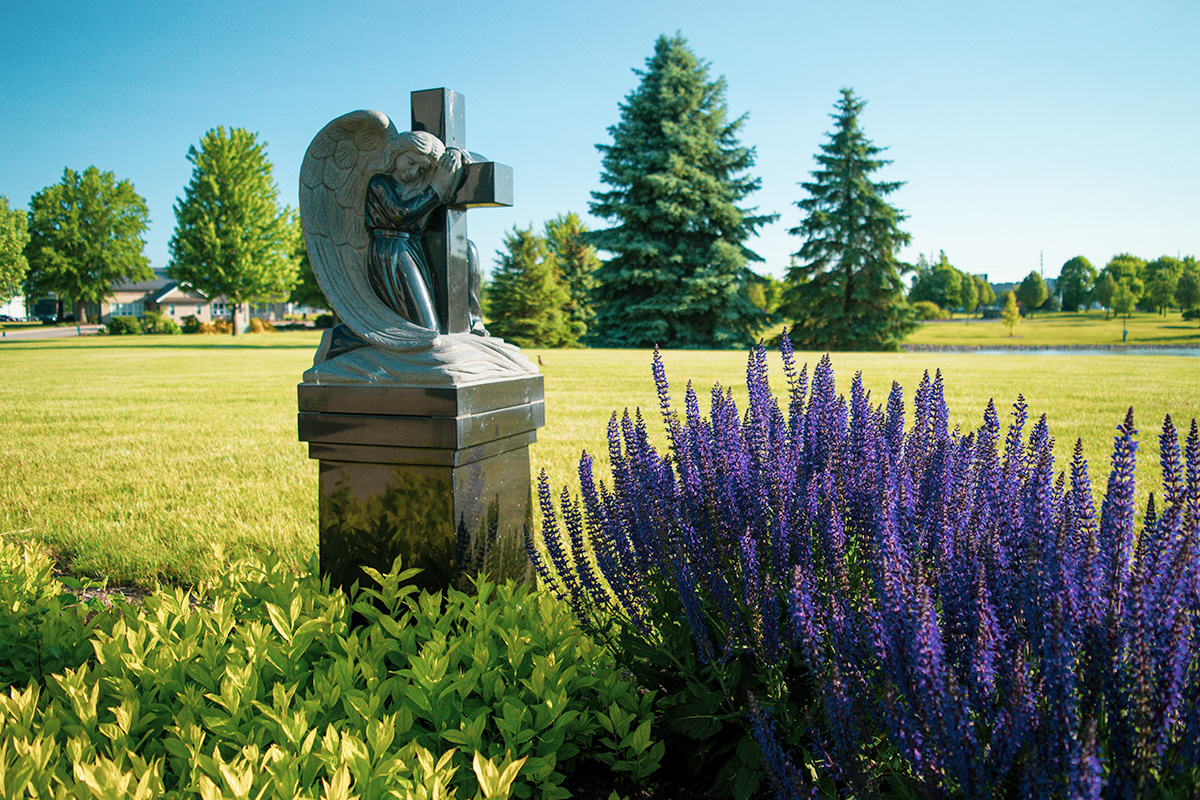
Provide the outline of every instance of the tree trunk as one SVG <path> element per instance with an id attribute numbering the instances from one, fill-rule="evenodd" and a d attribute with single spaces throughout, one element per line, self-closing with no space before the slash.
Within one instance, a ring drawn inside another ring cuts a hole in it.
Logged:
<path id="1" fill-rule="evenodd" d="M 239 313 L 241 304 L 231 303 L 230 306 L 232 310 L 231 313 L 231 335 L 235 337 L 239 335 L 238 322 Z"/>

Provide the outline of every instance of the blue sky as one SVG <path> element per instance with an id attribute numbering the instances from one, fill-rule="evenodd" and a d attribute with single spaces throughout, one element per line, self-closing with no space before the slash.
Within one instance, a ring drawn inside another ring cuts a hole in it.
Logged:
<path id="1" fill-rule="evenodd" d="M 267 143 L 282 201 L 295 206 L 300 162 L 311 137 L 330 119 L 358 108 L 378 108 L 406 125 L 410 90 L 447 86 L 466 95 L 468 147 L 515 168 L 516 207 L 471 211 L 469 228 L 488 266 L 506 231 L 574 210 L 598 228 L 605 223 L 586 216 L 590 192 L 600 188 L 598 151 L 659 35 L 681 32 L 714 76 L 726 77 L 729 112 L 749 115 L 741 140 L 756 149 L 762 188 L 748 203 L 782 217 L 749 244 L 767 260 L 756 268 L 780 276 L 800 242 L 785 232 L 800 221 L 795 203 L 832 122 L 829 115 L 843 85 L 867 100 L 861 127 L 894 161 L 878 177 L 907 183 L 892 199 L 908 216 L 908 260 L 943 249 L 956 267 L 1001 281 L 1018 280 L 1043 262 L 1047 278 L 1077 254 L 1100 266 L 1122 250 L 1145 256 L 1200 254 L 1200 4 L 1194 0 L 1126 2 L 889 3 L 885 2 L 634 2 L 287 2 L 67 2 L 7 3 L 0 32 L 0 190 L 16 207 L 72 169 L 93 165 L 132 181 L 151 209 L 146 253 L 154 266 L 166 265 L 176 203 L 191 175 L 186 150 L 216 125 L 247 127 Z"/>

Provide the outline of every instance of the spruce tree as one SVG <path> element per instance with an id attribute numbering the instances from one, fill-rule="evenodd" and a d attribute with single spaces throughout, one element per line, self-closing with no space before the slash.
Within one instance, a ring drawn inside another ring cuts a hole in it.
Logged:
<path id="1" fill-rule="evenodd" d="M 613 256 L 596 270 L 596 323 L 588 338 L 597 345 L 622 347 L 741 348 L 750 345 L 769 316 L 748 300 L 742 288 L 751 275 L 746 262 L 761 260 L 744 244 L 762 225 L 775 219 L 738 206 L 761 182 L 746 175 L 756 159 L 753 148 L 742 146 L 737 139 L 746 117 L 728 120 L 724 79 L 709 80 L 708 65 L 696 58 L 681 35 L 659 37 L 637 88 L 621 103 L 619 124 L 609 128 L 613 143 L 597 145 L 603 156 L 601 181 L 612 189 L 592 193 L 591 213 L 613 223 L 613 227 L 588 234 L 589 242 Z"/>
<path id="2" fill-rule="evenodd" d="M 497 261 L 492 280 L 486 291 L 488 331 L 518 346 L 564 347 L 577 346 L 577 341 L 563 311 L 570 297 L 559 281 L 545 239 L 534 233 L 532 227 L 523 229 L 515 228 L 505 237 L 503 250 L 497 251 Z"/>
<path id="3" fill-rule="evenodd" d="M 897 259 L 899 249 L 910 242 L 910 235 L 899 228 L 906 216 L 884 199 L 904 184 L 872 181 L 871 174 L 891 161 L 878 158 L 883 149 L 875 146 L 859 128 L 858 117 L 865 104 L 847 87 L 836 107 L 834 130 L 815 158 L 819 165 L 809 182 L 800 183 L 809 196 L 795 203 L 806 215 L 799 225 L 788 232 L 804 240 L 787 275 L 789 286 L 781 311 L 792 321 L 790 336 L 797 345 L 812 348 L 846 350 L 895 350 L 901 340 L 916 327 L 911 308 L 904 302 L 901 275 L 912 268 Z"/>
<path id="4" fill-rule="evenodd" d="M 595 285 L 595 272 L 600 263 L 594 247 L 583 238 L 589 229 L 574 212 L 554 218 L 545 224 L 545 238 L 549 253 L 559 280 L 569 296 L 564 310 L 565 318 L 573 339 L 578 340 L 593 326 L 595 315 L 592 303 L 592 295 Z"/>

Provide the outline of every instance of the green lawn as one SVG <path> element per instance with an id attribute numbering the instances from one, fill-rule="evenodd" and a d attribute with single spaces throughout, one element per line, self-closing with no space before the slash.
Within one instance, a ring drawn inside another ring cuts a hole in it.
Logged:
<path id="1" fill-rule="evenodd" d="M 40 541 L 61 555 L 76 572 L 109 576 L 117 582 L 193 581 L 214 568 L 208 553 L 215 542 L 231 553 L 272 550 L 302 562 L 316 545 L 317 471 L 296 435 L 296 385 L 316 349 L 317 332 L 238 337 L 92 337 L 0 344 L 0 400 L 7 411 L 0 424 L 0 535 Z M 995 398 L 1003 420 L 1019 392 L 1025 394 L 1032 417 L 1046 413 L 1063 464 L 1076 437 L 1082 437 L 1096 484 L 1103 488 L 1114 430 L 1129 406 L 1135 407 L 1142 434 L 1142 498 L 1158 476 L 1155 437 L 1164 414 L 1171 413 L 1181 428 L 1200 413 L 1200 359 L 1190 357 L 987 355 L 961 353 L 841 354 L 832 356 L 840 388 L 847 392 L 854 373 L 860 370 L 875 402 L 883 402 L 892 380 L 900 381 L 909 399 L 924 370 L 942 369 L 954 425 L 977 426 L 989 398 Z M 606 453 L 605 428 L 610 412 L 627 406 L 644 408 L 661 443 L 649 351 L 530 349 L 525 352 L 544 361 L 547 423 L 532 451 L 535 472 L 545 467 L 555 489 L 577 484 L 574 474 L 580 451 Z M 689 379 L 704 398 L 714 383 L 735 387 L 735 397 L 744 398 L 744 352 L 672 351 L 663 353 L 674 399 L 680 404 Z M 798 357 L 813 366 L 821 354 L 809 352 Z"/>
<path id="2" fill-rule="evenodd" d="M 1166 345 L 1187 345 L 1200 346 L 1200 324 L 1182 320 L 1180 312 L 1169 312 L 1165 317 L 1152 313 L 1135 313 L 1127 320 L 1113 317 L 1106 320 L 1103 310 L 1077 313 L 1058 312 L 1040 313 L 1030 318 L 1023 318 L 1011 336 L 1001 320 L 971 319 L 961 315 L 952 320 L 925 323 L 907 339 L 906 344 L 962 345 L 990 347 L 1027 346 L 1117 345 L 1123 344 L 1123 328 L 1127 326 L 1129 334 L 1124 344 L 1149 346 Z"/>

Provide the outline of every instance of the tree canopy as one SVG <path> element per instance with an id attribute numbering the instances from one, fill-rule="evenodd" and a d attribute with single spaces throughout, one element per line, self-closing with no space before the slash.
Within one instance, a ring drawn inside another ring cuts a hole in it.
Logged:
<path id="1" fill-rule="evenodd" d="M 788 232 L 804 240 L 787 275 L 789 286 L 781 310 L 792 323 L 792 337 L 798 346 L 850 350 L 892 350 L 916 326 L 911 308 L 904 302 L 901 275 L 912 268 L 897 259 L 899 249 L 910 242 L 910 235 L 899 228 L 906 216 L 884 199 L 903 184 L 871 180 L 871 174 L 891 162 L 878 158 L 883 149 L 874 145 L 862 131 L 857 120 L 865 104 L 847 87 L 836 106 L 835 127 L 815 158 L 818 164 L 811 181 L 800 184 L 808 195 L 796 203 L 804 215 L 801 223 Z"/>
<path id="2" fill-rule="evenodd" d="M 696 58 L 681 35 L 659 37 L 638 85 L 620 106 L 620 121 L 608 129 L 613 143 L 596 145 L 602 156 L 601 182 L 611 188 L 592 193 L 591 213 L 612 223 L 612 227 L 590 233 L 585 239 L 611 256 L 595 271 L 595 324 L 588 336 L 593 344 L 621 347 L 740 348 L 751 345 L 768 316 L 740 291 L 750 277 L 747 261 L 761 260 L 747 248 L 746 241 L 775 216 L 759 215 L 739 205 L 761 182 L 747 175 L 755 160 L 754 149 L 740 145 L 738 136 L 746 117 L 728 120 L 725 79 L 710 80 L 707 65 Z"/>
<path id="3" fill-rule="evenodd" d="M 124 279 L 143 280 L 152 276 L 148 260 L 143 254 L 145 243 L 143 237 L 149 222 L 147 204 L 128 180 L 117 180 L 113 173 L 90 166 L 81 173 L 66 168 L 61 181 L 38 192 L 31 198 L 28 224 L 29 242 L 26 248 L 29 269 L 26 284 L 26 295 L 32 299 L 53 291 L 64 306 L 71 305 L 85 322 L 88 303 L 100 303 L 110 293 L 112 284 Z"/>
<path id="4" fill-rule="evenodd" d="M 1020 322 L 1020 313 L 1014 292 L 1009 291 L 1004 294 L 1003 302 L 1004 303 L 1001 316 L 1009 332 L 1010 337 L 1015 336 L 1015 331 Z"/>
<path id="5" fill-rule="evenodd" d="M 278 190 L 272 178 L 272 166 L 256 134 L 240 128 L 225 129 L 219 126 L 203 135 L 199 147 L 189 146 L 187 157 L 194 169 L 183 198 L 175 203 L 177 226 L 170 242 L 171 260 L 167 274 L 214 298 L 223 295 L 233 307 L 233 335 L 238 335 L 237 313 L 242 303 L 287 297 L 296 279 L 294 224 L 291 210 L 278 204 Z"/>
<path id="6" fill-rule="evenodd" d="M 1092 292 L 1097 276 L 1096 270 L 1084 256 L 1076 256 L 1066 262 L 1061 269 L 1056 288 L 1062 298 L 1062 305 L 1064 310 L 1073 312 L 1086 305 L 1091 301 Z"/>
<path id="7" fill-rule="evenodd" d="M 1178 282 L 1184 271 L 1184 264 L 1178 259 L 1167 256 L 1163 256 L 1144 266 L 1142 272 L 1144 287 L 1142 298 L 1144 304 L 1164 315 L 1166 310 L 1175 300 L 1175 295 Z"/>
<path id="8" fill-rule="evenodd" d="M 1049 296 L 1049 290 L 1041 275 L 1035 271 L 1031 271 L 1020 284 L 1016 291 L 1016 297 L 1024 306 L 1028 314 L 1032 316 L 1034 310 L 1042 306 Z"/>
<path id="9" fill-rule="evenodd" d="M 5 303 L 20 293 L 28 268 L 28 264 L 24 251 L 29 239 L 27 213 L 22 209 L 10 209 L 8 198 L 0 194 L 0 303 Z"/>

